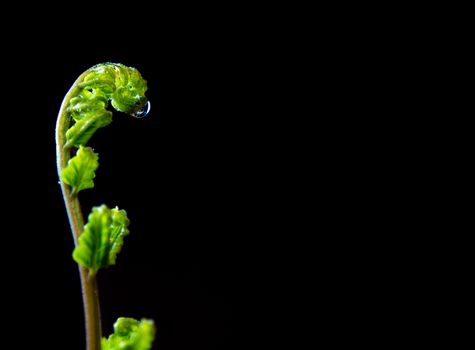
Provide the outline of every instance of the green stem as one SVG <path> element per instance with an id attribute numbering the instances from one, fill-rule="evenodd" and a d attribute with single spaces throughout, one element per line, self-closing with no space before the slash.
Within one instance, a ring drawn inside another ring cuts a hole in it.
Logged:
<path id="1" fill-rule="evenodd" d="M 64 98 L 57 120 L 56 131 L 57 168 L 64 200 L 73 235 L 75 245 L 77 245 L 78 239 L 84 228 L 84 221 L 79 200 L 77 194 L 73 194 L 70 187 L 61 180 L 61 172 L 67 164 L 71 157 L 70 149 L 65 149 L 66 132 L 70 125 L 70 117 L 67 115 L 66 110 L 70 100 L 77 92 L 79 83 L 83 80 L 85 73 L 78 78 Z M 87 350 L 101 350 L 101 330 L 100 309 L 97 285 L 97 281 L 95 276 L 89 276 L 88 269 L 79 266 L 81 281 L 85 320 Z"/>

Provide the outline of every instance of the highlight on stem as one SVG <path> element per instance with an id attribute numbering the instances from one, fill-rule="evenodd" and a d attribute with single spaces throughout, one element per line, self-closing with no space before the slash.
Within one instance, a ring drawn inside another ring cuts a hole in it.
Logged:
<path id="1" fill-rule="evenodd" d="M 123 246 L 125 237 L 129 234 L 129 221 L 126 211 L 116 207 L 111 209 L 105 203 L 92 209 L 85 224 L 78 195 L 81 191 L 93 188 L 95 175 L 99 165 L 99 155 L 86 145 L 98 129 L 109 125 L 112 121 L 112 112 L 108 109 L 111 105 L 115 110 L 127 113 L 136 118 L 146 117 L 150 110 L 150 103 L 145 96 L 147 84 L 137 69 L 114 63 L 104 63 L 95 66 L 85 71 L 75 82 L 64 98 L 57 120 L 56 133 L 57 169 L 63 196 L 75 244 L 73 259 L 79 264 L 84 308 L 87 350 L 150 350 L 155 334 L 154 321 L 146 319 L 138 320 L 122 317 L 118 319 L 114 326 L 114 333 L 107 338 L 102 337 L 99 298 L 97 286 L 97 275 L 100 270 L 114 265 Z"/>

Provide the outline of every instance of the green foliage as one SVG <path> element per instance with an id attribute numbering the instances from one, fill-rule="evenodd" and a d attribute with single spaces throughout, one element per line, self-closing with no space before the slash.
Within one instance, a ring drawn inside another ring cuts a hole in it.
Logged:
<path id="1" fill-rule="evenodd" d="M 140 321 L 129 318 L 119 318 L 114 326 L 114 333 L 107 339 L 101 338 L 97 286 L 94 282 L 99 269 L 115 265 L 118 253 L 122 250 L 124 237 L 129 234 L 129 220 L 125 211 L 117 208 L 110 209 L 105 205 L 93 208 L 83 229 L 82 216 L 77 193 L 85 189 L 94 188 L 95 173 L 99 165 L 98 156 L 91 148 L 85 146 L 96 131 L 112 122 L 112 112 L 108 110 L 110 104 L 117 110 L 140 118 L 147 115 L 150 106 L 145 96 L 147 83 L 136 69 L 119 64 L 105 63 L 92 67 L 80 76 L 66 97 L 66 110 L 61 109 L 57 124 L 57 136 L 58 164 L 61 180 L 71 187 L 71 192 L 67 191 L 68 187 L 63 187 L 63 194 L 70 218 L 71 226 L 75 237 L 82 231 L 78 238 L 76 247 L 73 252 L 73 259 L 80 265 L 88 270 L 89 278 L 81 278 L 84 290 L 93 291 L 84 293 L 86 298 L 84 302 L 86 319 L 87 347 L 96 349 L 100 346 L 104 350 L 150 350 L 155 336 L 155 327 L 153 321 L 144 319 Z M 78 148 L 75 156 L 66 163 L 72 147 Z M 81 269 L 81 276 L 85 271 Z"/>
<path id="2" fill-rule="evenodd" d="M 101 111 L 97 111 L 93 114 L 80 120 L 73 125 L 66 133 L 66 142 L 65 147 L 67 148 L 71 146 L 77 147 L 81 145 L 85 145 L 97 130 L 102 127 L 109 125 L 112 121 L 112 112 L 105 110 Z"/>
<path id="3" fill-rule="evenodd" d="M 73 194 L 77 193 L 82 190 L 92 188 L 94 187 L 94 182 L 95 172 L 99 165 L 98 156 L 91 148 L 80 146 L 75 156 L 71 159 L 69 161 L 67 165 L 61 172 L 61 177 L 62 181 L 71 186 Z"/>
<path id="4" fill-rule="evenodd" d="M 125 211 L 123 210 L 118 210 L 117 208 L 111 210 L 112 220 L 111 228 L 110 245 L 111 245 L 109 255 L 108 261 L 108 265 L 115 265 L 116 261 L 117 255 L 121 250 L 123 245 L 123 241 L 124 237 L 130 233 L 128 229 L 129 220 Z"/>
<path id="5" fill-rule="evenodd" d="M 143 319 L 140 321 L 130 318 L 119 318 L 114 325 L 114 334 L 110 335 L 108 339 L 104 338 L 102 340 L 102 350 L 147 350 L 151 349 L 155 334 L 155 327 L 152 320 Z"/>
<path id="6" fill-rule="evenodd" d="M 115 264 L 117 256 L 121 249 L 123 244 L 123 238 L 129 234 L 128 226 L 129 222 L 125 211 L 117 208 L 113 209 L 109 209 L 105 204 L 101 206 L 93 208 L 83 232 L 79 237 L 78 243 L 73 253 L 74 260 L 80 265 L 89 269 L 91 275 L 95 275 L 100 268 L 105 268 Z"/>
<path id="7" fill-rule="evenodd" d="M 144 95 L 147 89 L 146 81 L 142 78 L 138 70 L 121 65 L 115 65 L 114 69 L 116 73 L 115 78 L 116 88 L 112 96 L 111 104 L 116 110 L 131 114 L 137 111 L 143 106 L 146 101 L 146 99 Z"/>
<path id="8" fill-rule="evenodd" d="M 106 109 L 110 101 L 113 107 L 117 110 L 125 113 L 134 114 L 143 107 L 147 101 L 145 94 L 147 88 L 147 84 L 140 74 L 135 68 L 127 67 L 121 64 L 106 63 L 94 66 L 87 71 L 75 94 L 70 100 L 67 111 L 71 117 L 75 122 L 66 133 L 66 142 L 65 147 L 85 145 L 96 131 L 112 122 L 112 113 Z"/>

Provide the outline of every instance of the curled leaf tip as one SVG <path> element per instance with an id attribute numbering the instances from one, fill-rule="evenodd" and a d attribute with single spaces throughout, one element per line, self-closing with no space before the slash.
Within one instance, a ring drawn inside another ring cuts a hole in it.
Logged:
<path id="1" fill-rule="evenodd" d="M 67 112 L 75 123 L 69 129 L 66 133 L 66 140 L 65 147 L 68 148 L 73 146 L 78 147 L 86 144 L 98 129 L 108 125 L 112 122 L 112 113 L 106 109 L 110 103 L 115 110 L 122 112 L 127 113 L 136 117 L 142 117 L 146 115 L 150 109 L 150 105 L 145 95 L 147 88 L 147 83 L 143 78 L 137 69 L 120 64 L 112 63 L 105 63 L 94 66 L 86 72 L 82 81 L 78 84 L 78 88 L 74 96 L 72 96 L 66 109 Z"/>

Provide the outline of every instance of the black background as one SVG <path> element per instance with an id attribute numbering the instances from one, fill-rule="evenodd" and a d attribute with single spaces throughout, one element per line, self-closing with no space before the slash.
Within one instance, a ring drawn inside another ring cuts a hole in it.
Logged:
<path id="1" fill-rule="evenodd" d="M 99 281 L 104 335 L 110 334 L 116 318 L 122 316 L 155 319 L 157 336 L 153 349 L 231 349 L 249 345 L 251 335 L 264 333 L 272 314 L 282 312 L 283 300 L 272 296 L 288 284 L 282 279 L 291 250 L 282 248 L 289 223 L 282 206 L 290 189 L 286 184 L 286 175 L 292 172 L 282 159 L 293 157 L 288 147 L 291 130 L 286 128 L 286 95 L 281 93 L 285 79 L 278 37 L 264 32 L 243 34 L 239 28 L 220 29 L 188 26 L 184 30 L 178 25 L 149 35 L 121 37 L 121 43 L 114 42 L 114 36 L 89 44 L 87 49 L 72 41 L 61 45 L 60 32 L 31 38 L 21 48 L 21 56 L 14 46 L 9 52 L 6 75 L 12 86 L 4 133 L 14 133 L 13 141 L 6 140 L 4 156 L 6 187 L 15 184 L 14 192 L 6 191 L 4 200 L 9 203 L 3 217 L 12 222 L 13 231 L 5 229 L 8 245 L 20 252 L 12 259 L 5 257 L 4 291 L 16 302 L 10 320 L 19 324 L 27 320 L 31 339 L 54 339 L 51 348 L 79 349 L 84 349 L 82 305 L 77 267 L 71 257 L 73 244 L 56 174 L 54 128 L 61 101 L 73 82 L 83 71 L 100 62 L 118 62 L 137 68 L 148 82 L 148 96 L 152 107 L 149 116 L 140 120 L 114 111 L 113 124 L 96 133 L 89 143 L 101 157 L 94 188 L 80 194 L 85 216 L 96 205 L 118 206 L 126 210 L 131 221 L 131 235 L 127 237 L 116 266 L 100 272 Z M 41 46 L 33 45 L 36 38 Z"/>
<path id="2" fill-rule="evenodd" d="M 376 245 L 378 254 L 385 255 L 391 250 L 365 233 L 374 229 L 379 240 L 386 231 L 384 216 L 391 212 L 384 201 L 393 182 L 385 179 L 394 167 L 380 167 L 386 156 L 384 142 L 400 119 L 387 117 L 388 104 L 378 97 L 387 93 L 382 82 L 394 80 L 388 72 L 394 65 L 371 67 L 389 54 L 378 50 L 380 41 L 370 42 L 375 54 L 360 43 L 366 36 L 327 17 L 327 13 L 298 9 L 294 13 L 278 5 L 221 8 L 199 4 L 194 8 L 184 5 L 172 13 L 147 7 L 109 8 L 104 12 L 84 4 L 49 20 L 39 15 L 36 22 L 22 20 L 5 29 L 1 44 L 3 69 L 1 128 L 2 206 L 1 303 L 8 329 L 4 332 L 23 350 L 28 342 L 49 349 L 85 349 L 78 268 L 71 257 L 73 246 L 56 174 L 54 128 L 61 101 L 75 79 L 87 68 L 101 62 L 118 62 L 138 68 L 148 82 L 152 113 L 141 121 L 116 112 L 112 124 L 96 133 L 90 143 L 101 156 L 94 189 L 81 192 L 84 213 L 101 203 L 126 209 L 132 224 L 116 266 L 99 273 L 99 279 L 104 335 L 109 334 L 117 317 L 153 318 L 158 326 L 154 350 L 280 348 L 309 347 L 305 337 L 318 344 L 376 341 L 374 327 L 381 329 L 391 299 L 383 300 L 392 286 L 379 283 L 385 274 L 384 259 L 365 254 Z M 382 269 L 373 276 L 370 269 Z M 374 185 L 377 196 L 370 195 Z M 377 312 L 368 311 L 374 305 Z"/>
<path id="3" fill-rule="evenodd" d="M 427 244 L 415 245 L 422 224 L 413 226 L 426 204 L 418 198 L 423 181 L 416 177 L 427 147 L 420 151 L 420 137 L 428 134 L 420 119 L 423 83 L 437 55 L 423 55 L 426 30 L 416 35 L 409 23 L 396 11 L 356 9 L 340 4 L 329 10 L 261 4 L 178 4 L 174 11 L 134 3 L 120 4 L 71 3 L 71 8 L 54 6 L 48 19 L 46 3 L 22 5 L 21 10 L 2 9 L 2 85 L 0 123 L 2 189 L 0 286 L 4 341 L 13 341 L 11 348 L 84 349 L 83 320 L 77 268 L 71 257 L 73 246 L 55 170 L 54 126 L 61 101 L 76 77 L 89 67 L 105 60 L 137 67 L 149 83 L 150 117 L 140 121 L 115 112 L 113 124 L 97 132 L 91 143 L 101 158 L 95 189 L 84 192 L 81 197 L 86 215 L 92 206 L 104 203 L 126 209 L 131 220 L 131 232 L 116 266 L 99 274 L 104 333 L 108 335 L 117 316 L 152 317 L 158 326 L 154 349 L 191 349 L 305 348 L 310 344 L 385 344 L 405 341 L 426 323 L 420 304 L 434 296 L 433 288 L 417 297 L 418 282 L 428 269 L 425 257 L 421 269 L 415 269 L 410 258 L 427 252 Z M 435 313 L 431 300 L 429 316 Z"/>

